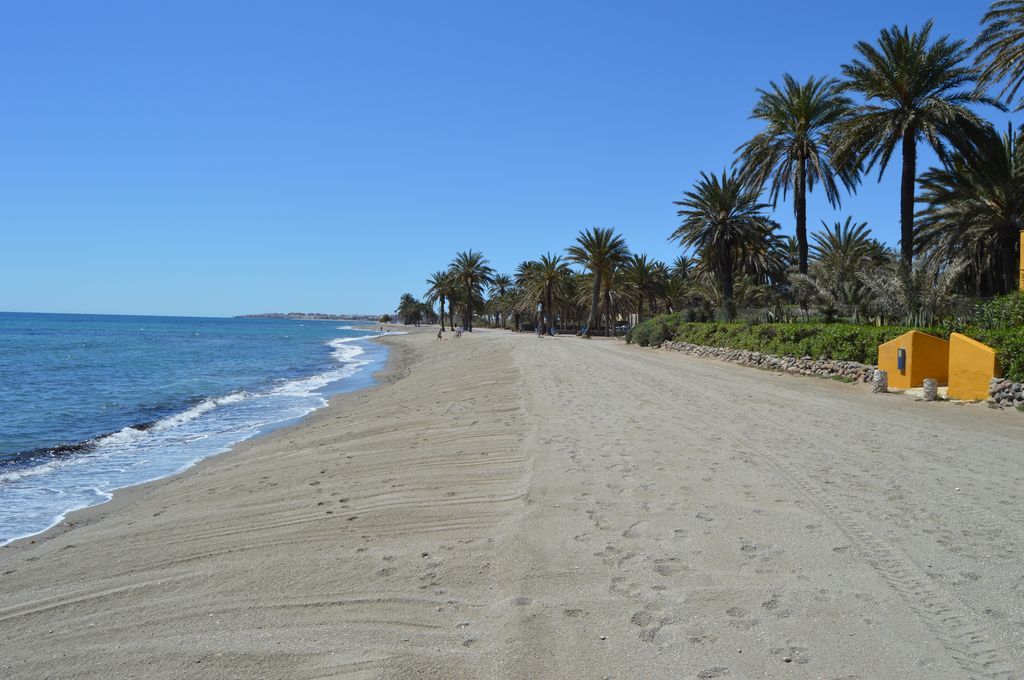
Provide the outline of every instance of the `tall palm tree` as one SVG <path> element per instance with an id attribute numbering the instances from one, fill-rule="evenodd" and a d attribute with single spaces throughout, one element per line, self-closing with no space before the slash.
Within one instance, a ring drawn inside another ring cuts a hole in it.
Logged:
<path id="1" fill-rule="evenodd" d="M 998 97 L 1011 104 L 1024 82 L 1024 0 L 998 0 L 993 2 L 981 21 L 983 29 L 975 41 L 975 62 L 981 69 L 978 86 L 985 88 L 1000 82 L 1005 83 Z M 1024 100 L 1015 108 L 1019 111 L 1024 107 Z"/>
<path id="2" fill-rule="evenodd" d="M 449 269 L 460 290 L 464 307 L 463 318 L 463 328 L 467 331 L 472 332 L 472 321 L 475 301 L 482 296 L 484 286 L 490 283 L 494 272 L 489 266 L 489 262 L 480 251 L 469 250 L 457 253 L 456 258 L 449 264 Z"/>
<path id="3" fill-rule="evenodd" d="M 967 106 L 978 103 L 1002 106 L 979 91 L 968 88 L 977 80 L 978 72 L 966 62 L 969 52 L 963 42 L 946 36 L 931 40 L 932 21 L 928 21 L 919 32 L 911 33 L 907 27 L 883 29 L 875 46 L 862 40 L 854 46 L 860 57 L 842 66 L 844 90 L 861 94 L 866 102 L 855 107 L 850 117 L 837 124 L 838 155 L 842 162 L 864 162 L 866 172 L 878 164 L 880 180 L 897 145 L 901 146 L 902 159 L 901 196 L 901 253 L 905 266 L 911 265 L 914 251 L 914 215 L 917 145 L 920 140 L 927 142 L 941 158 L 947 156 L 947 142 L 960 149 L 967 149 L 986 123 Z"/>
<path id="4" fill-rule="evenodd" d="M 1009 292 L 1017 288 L 1018 247 L 1020 230 L 1024 227 L 1024 149 L 1021 144 L 1021 135 L 1010 128 L 1002 136 L 992 130 L 978 146 L 977 153 L 953 155 L 942 168 L 931 168 L 921 177 L 922 201 L 926 206 L 918 214 L 920 230 L 918 236 L 919 253 L 930 254 L 945 263 L 966 258 L 967 275 L 973 274 L 979 289 L 976 294 Z"/>
<path id="5" fill-rule="evenodd" d="M 763 212 L 771 206 L 758 201 L 759 190 L 742 181 L 735 169 L 728 173 L 723 169 L 721 177 L 703 172 L 692 190 L 684 192 L 683 200 L 674 203 L 681 208 L 676 212 L 682 219 L 681 225 L 670 235 L 669 240 L 678 240 L 682 247 L 695 249 L 701 260 L 717 277 L 724 300 L 730 306 L 733 300 L 735 267 L 744 254 L 763 243 L 766 234 L 772 231 L 773 225 Z"/>
<path id="6" fill-rule="evenodd" d="M 569 261 L 582 265 L 592 274 L 591 306 L 588 321 L 588 336 L 598 321 L 598 313 L 603 281 L 610 279 L 614 270 L 625 262 L 629 255 L 629 251 L 625 241 L 620 235 L 615 234 L 614 229 L 594 227 L 580 232 L 577 238 L 577 243 L 567 249 Z"/>
<path id="7" fill-rule="evenodd" d="M 451 285 L 449 272 L 439 271 L 431 275 L 426 281 L 429 287 L 424 296 L 424 300 L 429 306 L 439 302 L 440 313 L 438 313 L 442 331 L 445 331 L 445 307 L 446 299 L 450 301 L 450 291 Z"/>
<path id="8" fill-rule="evenodd" d="M 834 206 L 840 202 L 837 179 L 848 189 L 854 189 L 858 175 L 855 165 L 840 166 L 835 163 L 827 141 L 833 127 L 848 115 L 852 101 L 839 92 L 839 83 L 836 79 L 811 77 L 802 84 L 789 74 L 784 74 L 782 87 L 771 81 L 768 91 L 759 89 L 760 98 L 750 117 L 766 123 L 766 128 L 737 149 L 745 178 L 758 188 L 768 183 L 770 201 L 775 205 L 781 193 L 783 199 L 792 190 L 797 239 L 799 246 L 799 271 L 806 274 L 808 258 L 806 194 L 813 190 L 816 183 L 820 183 L 830 204 Z"/>
<path id="9" fill-rule="evenodd" d="M 506 324 L 504 315 L 502 313 L 500 305 L 504 303 L 504 299 L 512 287 L 513 283 L 512 277 L 507 274 L 494 274 L 489 284 L 489 292 L 491 296 L 499 301 L 499 307 L 496 307 L 495 311 L 498 316 L 497 323 L 504 329 Z"/>

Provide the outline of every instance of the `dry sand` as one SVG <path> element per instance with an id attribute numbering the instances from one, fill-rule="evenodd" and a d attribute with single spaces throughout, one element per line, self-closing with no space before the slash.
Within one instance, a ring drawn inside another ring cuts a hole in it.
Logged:
<path id="1" fill-rule="evenodd" d="M 776 374 L 598 339 L 544 338 L 486 330 L 439 343 L 430 330 L 391 340 L 391 374 L 379 388 L 339 397 L 301 425 L 249 442 L 178 477 L 119 493 L 110 504 L 76 514 L 45 537 L 0 549 L 0 678 L 52 678 L 1008 678 L 1024 676 L 1024 417 L 975 405 L 929 404 L 871 394 L 866 387 Z"/>

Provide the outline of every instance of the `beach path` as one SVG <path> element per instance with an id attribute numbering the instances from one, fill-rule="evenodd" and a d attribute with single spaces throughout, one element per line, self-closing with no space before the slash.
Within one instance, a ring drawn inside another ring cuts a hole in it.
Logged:
<path id="1" fill-rule="evenodd" d="M 485 330 L 439 343 L 429 330 L 387 340 L 394 347 L 391 374 L 379 388 L 339 397 L 301 425 L 253 440 L 178 477 L 119 493 L 110 504 L 75 514 L 47 536 L 0 549 L 0 676 L 7 678 L 251 677 L 268 678 L 1012 678 L 1024 675 L 1024 418 L 977 405 L 930 404 L 825 380 L 787 376 L 602 339 L 546 338 Z"/>

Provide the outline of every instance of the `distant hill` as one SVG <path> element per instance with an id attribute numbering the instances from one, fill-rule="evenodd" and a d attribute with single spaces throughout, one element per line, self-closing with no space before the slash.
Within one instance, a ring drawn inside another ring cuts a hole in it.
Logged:
<path id="1" fill-rule="evenodd" d="M 305 312 L 290 312 L 288 313 L 264 313 L 241 315 L 236 316 L 233 318 L 258 318 L 279 319 L 302 320 L 338 320 L 371 321 L 376 322 L 381 315 L 339 314 L 311 313 Z"/>

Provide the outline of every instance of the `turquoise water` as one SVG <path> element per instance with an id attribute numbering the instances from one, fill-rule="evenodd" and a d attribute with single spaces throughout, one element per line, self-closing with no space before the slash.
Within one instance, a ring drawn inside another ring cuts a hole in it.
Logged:
<path id="1" fill-rule="evenodd" d="M 351 325 L 347 322 L 0 313 L 0 543 L 42 531 L 60 520 L 69 511 L 106 501 L 116 489 L 171 475 L 242 440 L 296 420 L 322 406 L 330 394 L 367 386 L 387 355 L 384 347 L 367 340 L 379 334 L 376 327 Z"/>

